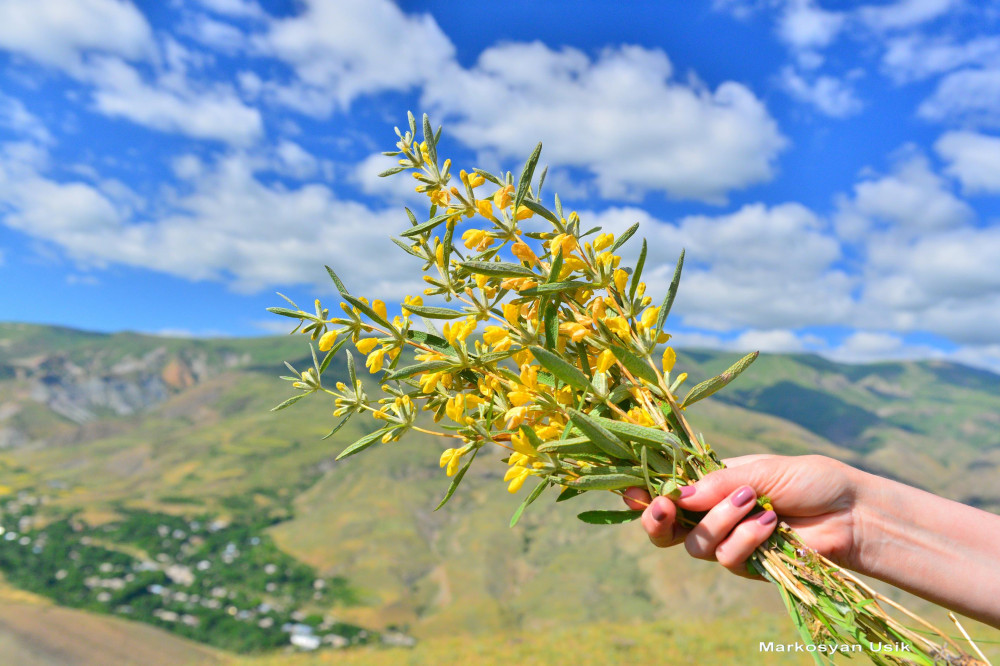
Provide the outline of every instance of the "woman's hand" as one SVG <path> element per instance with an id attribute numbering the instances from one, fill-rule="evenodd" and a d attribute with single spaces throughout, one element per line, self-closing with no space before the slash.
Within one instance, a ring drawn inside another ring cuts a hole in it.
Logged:
<path id="1" fill-rule="evenodd" d="M 645 489 L 633 488 L 626 491 L 626 503 L 633 509 L 645 509 L 641 522 L 651 541 L 659 547 L 668 547 L 682 542 L 693 557 L 718 562 L 735 574 L 750 576 L 744 563 L 754 550 L 768 538 L 777 524 L 777 516 L 798 532 L 807 545 L 840 565 L 851 568 L 856 541 L 855 507 L 859 471 L 832 459 L 815 455 L 796 457 L 768 455 L 753 455 L 726 460 L 726 468 L 709 474 L 695 484 L 682 489 L 682 498 L 674 502 L 666 497 L 658 497 L 651 501 Z M 707 513 L 695 527 L 687 529 L 677 523 L 677 507 Z M 747 517 L 756 505 L 754 500 L 763 494 L 768 497 L 774 510 Z"/>

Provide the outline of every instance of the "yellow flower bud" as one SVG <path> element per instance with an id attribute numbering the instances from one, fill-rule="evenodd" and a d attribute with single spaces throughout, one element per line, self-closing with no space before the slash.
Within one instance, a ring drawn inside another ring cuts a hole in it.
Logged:
<path id="1" fill-rule="evenodd" d="M 659 311 L 659 307 L 655 307 L 651 308 L 647 308 L 642 314 L 640 319 L 641 325 L 647 329 L 651 328 L 655 325 Z"/>
<path id="2" fill-rule="evenodd" d="M 404 316 L 408 316 L 412 314 L 405 306 L 405 305 L 410 304 L 417 306 L 423 305 L 423 299 L 419 296 L 411 296 L 407 295 L 404 299 L 404 306 L 402 308 L 402 312 Z"/>
<path id="3" fill-rule="evenodd" d="M 506 185 L 495 193 L 493 198 L 493 202 L 501 211 L 511 205 L 514 189 L 513 185 Z"/>
<path id="4" fill-rule="evenodd" d="M 663 371 L 667 373 L 671 372 L 676 362 L 676 354 L 674 348 L 668 347 L 663 351 L 662 363 Z"/>
<path id="5" fill-rule="evenodd" d="M 614 363 L 615 359 L 614 355 L 610 349 L 602 351 L 598 358 L 596 370 L 600 373 L 606 373 Z"/>
<path id="6" fill-rule="evenodd" d="M 526 206 L 522 205 L 517 208 L 515 216 L 515 220 L 522 220 L 530 218 L 535 214 Z"/>
<path id="7" fill-rule="evenodd" d="M 614 272 L 614 283 L 617 290 L 620 294 L 624 293 L 628 278 L 628 274 L 622 269 L 616 269 Z"/>
<path id="8" fill-rule="evenodd" d="M 386 306 L 384 302 L 376 299 L 372 303 L 372 308 L 375 312 L 380 317 L 385 320 L 388 319 Z"/>
<path id="9" fill-rule="evenodd" d="M 318 345 L 319 350 L 323 352 L 330 351 L 336 342 L 337 334 L 335 331 L 327 331 L 320 339 Z"/>
<path id="10" fill-rule="evenodd" d="M 607 233 L 598 234 L 598 236 L 592 245 L 596 251 L 603 251 L 612 245 L 614 240 L 613 234 Z"/>
<path id="11" fill-rule="evenodd" d="M 493 216 L 492 205 L 491 201 L 487 199 L 481 200 L 476 200 L 476 207 L 480 215 L 487 218 L 492 218 Z"/>
<path id="12" fill-rule="evenodd" d="M 359 340 L 356 344 L 357 348 L 361 353 L 366 354 L 370 353 L 378 343 L 378 340 L 374 338 L 366 338 Z"/>

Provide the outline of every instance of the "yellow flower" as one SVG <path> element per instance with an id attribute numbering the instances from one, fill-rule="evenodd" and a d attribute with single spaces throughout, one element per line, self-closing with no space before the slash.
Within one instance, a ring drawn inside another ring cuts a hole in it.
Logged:
<path id="1" fill-rule="evenodd" d="M 357 348 L 361 353 L 366 354 L 370 353 L 378 343 L 378 340 L 374 338 L 366 338 L 359 340 L 356 344 Z"/>
<path id="2" fill-rule="evenodd" d="M 516 406 L 506 411 L 504 417 L 506 420 L 506 429 L 511 430 L 519 427 L 527 416 L 528 408 L 524 406 Z"/>
<path id="3" fill-rule="evenodd" d="M 373 301 L 371 306 L 375 313 L 385 320 L 388 320 L 386 304 L 382 301 L 377 299 Z"/>
<path id="4" fill-rule="evenodd" d="M 430 200 L 436 205 L 443 206 L 447 206 L 450 201 L 451 196 L 449 192 L 440 188 L 430 193 Z"/>
<path id="5" fill-rule="evenodd" d="M 439 467 L 446 467 L 446 475 L 450 477 L 453 476 L 457 472 L 461 457 L 465 454 L 465 449 L 459 449 L 449 448 L 442 453 L 439 462 Z"/>
<path id="6" fill-rule="evenodd" d="M 464 394 L 458 393 L 447 401 L 446 406 L 446 414 L 454 421 L 458 423 L 464 423 L 463 416 L 465 409 Z"/>
<path id="7" fill-rule="evenodd" d="M 489 237 L 486 231 L 478 229 L 471 229 L 463 233 L 462 238 L 465 246 L 469 249 L 479 249 L 483 242 L 488 240 L 492 241 Z"/>
<path id="8" fill-rule="evenodd" d="M 515 215 L 515 219 L 520 221 L 526 219 L 530 218 L 535 214 L 528 207 L 524 205 L 520 205 L 517 209 Z"/>
<path id="9" fill-rule="evenodd" d="M 337 338 L 337 333 L 334 331 L 327 331 L 320 339 L 318 343 L 318 347 L 320 351 L 325 352 L 329 351 L 335 343 Z"/>
<path id="10" fill-rule="evenodd" d="M 649 414 L 643 409 L 638 407 L 634 407 L 627 412 L 631 420 L 635 423 L 646 426 L 655 426 L 655 423 Z"/>
<path id="11" fill-rule="evenodd" d="M 366 365 L 369 369 L 371 373 L 375 373 L 381 370 L 383 366 L 386 349 L 380 348 L 370 353 L 366 361 Z"/>
<path id="12" fill-rule="evenodd" d="M 676 362 L 676 355 L 675 351 L 672 347 L 668 347 L 663 351 L 662 362 L 662 366 L 665 373 L 671 372 Z"/>
<path id="13" fill-rule="evenodd" d="M 511 493 L 515 493 L 520 489 L 531 472 L 530 468 L 517 466 L 519 467 L 510 468 L 518 471 L 514 475 L 510 476 L 510 472 L 508 472 L 508 476 L 505 476 L 505 481 L 510 480 L 508 491 Z"/>
<path id="14" fill-rule="evenodd" d="M 511 246 L 511 252 L 520 260 L 534 266 L 538 261 L 537 257 L 528 245 L 521 241 L 519 241 Z"/>
<path id="15" fill-rule="evenodd" d="M 622 269 L 616 269 L 614 272 L 614 284 L 617 290 L 620 294 L 624 294 L 628 278 L 628 274 Z"/>
<path id="16" fill-rule="evenodd" d="M 651 329 L 656 323 L 660 307 L 651 307 L 653 308 L 648 308 L 641 314 L 640 322 L 645 329 Z"/>
<path id="17" fill-rule="evenodd" d="M 442 330 L 444 336 L 449 343 L 454 344 L 458 341 L 463 341 L 475 330 L 477 323 L 475 317 L 469 317 L 463 322 L 449 322 L 445 324 Z"/>
<path id="18" fill-rule="evenodd" d="M 511 184 L 505 186 L 496 192 L 493 197 L 493 202 L 497 207 L 499 209 L 503 210 L 510 206 L 512 202 L 512 196 L 514 192 L 514 186 Z"/>
<path id="19" fill-rule="evenodd" d="M 534 399 L 534 395 L 532 393 L 525 391 L 511 391 L 507 397 L 513 406 L 519 407 L 529 403 Z"/>
<path id="20" fill-rule="evenodd" d="M 592 245 L 596 251 L 603 251 L 612 245 L 614 241 L 614 237 L 613 234 L 607 233 L 598 234 L 598 236 Z"/>
<path id="21" fill-rule="evenodd" d="M 615 359 L 614 355 L 610 349 L 604 351 L 599 355 L 595 370 L 600 373 L 606 373 L 614 363 Z"/>
<path id="22" fill-rule="evenodd" d="M 489 199 L 483 199 L 481 200 L 476 200 L 476 207 L 480 215 L 486 218 L 491 219 L 493 218 L 492 203 Z"/>
<path id="23" fill-rule="evenodd" d="M 505 320 L 513 326 L 517 325 L 521 310 L 521 306 L 513 303 L 506 303 L 502 305 Z"/>
<path id="24" fill-rule="evenodd" d="M 629 326 L 627 321 L 622 317 L 617 316 L 606 318 L 604 321 L 608 328 L 619 337 L 623 339 L 627 338 L 629 335 Z"/>
<path id="25" fill-rule="evenodd" d="M 445 268 L 444 261 L 444 254 L 445 246 L 442 244 L 438 244 L 435 249 L 435 253 L 436 263 L 443 268 Z"/>
<path id="26" fill-rule="evenodd" d="M 407 295 L 404 299 L 402 310 L 403 315 L 408 316 L 412 313 L 404 306 L 410 304 L 420 307 L 419 306 L 423 306 L 423 299 L 419 296 L 411 296 Z"/>
<path id="27" fill-rule="evenodd" d="M 537 380 L 538 366 L 524 365 L 521 369 L 519 378 L 522 385 L 532 390 L 536 391 L 539 389 Z"/>
<path id="28" fill-rule="evenodd" d="M 591 313 L 595 320 L 603 320 L 606 315 L 606 305 L 603 298 L 596 298 L 591 304 Z"/>

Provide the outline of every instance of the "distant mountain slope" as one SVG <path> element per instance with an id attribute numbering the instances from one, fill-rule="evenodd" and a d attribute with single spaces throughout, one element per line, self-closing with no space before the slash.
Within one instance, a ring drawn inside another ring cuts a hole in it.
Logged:
<path id="1" fill-rule="evenodd" d="M 615 505 L 615 497 L 595 495 L 556 506 L 544 498 L 532 506 L 521 525 L 511 531 L 506 522 L 520 498 L 507 495 L 500 480 L 504 468 L 486 456 L 447 508 L 432 512 L 448 482 L 436 465 L 441 444 L 419 439 L 377 447 L 337 464 L 333 456 L 373 424 L 356 420 L 329 441 L 319 441 L 332 424 L 331 404 L 317 397 L 275 414 L 267 410 L 291 393 L 280 379 L 283 359 L 303 366 L 309 351 L 302 336 L 246 339 L 177 339 L 131 334 L 102 335 L 26 324 L 0 325 L 0 492 L 44 494 L 37 521 L 71 512 L 92 526 L 117 519 L 126 508 L 180 515 L 254 516 L 273 525 L 268 532 L 282 549 L 326 576 L 344 576 L 361 596 L 361 606 L 330 608 L 338 618 L 373 627 L 404 626 L 420 637 L 655 618 L 725 616 L 737 618 L 749 608 L 779 609 L 779 602 L 760 587 L 721 575 L 714 567 L 650 548 L 635 525 L 605 528 L 582 525 L 574 514 L 586 507 Z M 1000 376 L 953 364 L 917 362 L 846 365 L 807 355 L 763 355 L 749 371 L 718 395 L 690 409 L 690 420 L 724 456 L 766 451 L 788 454 L 821 453 L 996 511 L 1000 504 Z M 690 385 L 726 369 L 735 355 L 691 349 L 681 353 L 677 365 L 691 375 Z"/>

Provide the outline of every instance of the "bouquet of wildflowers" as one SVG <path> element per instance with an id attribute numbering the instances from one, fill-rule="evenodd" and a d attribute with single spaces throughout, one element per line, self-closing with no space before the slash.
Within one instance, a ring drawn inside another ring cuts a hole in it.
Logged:
<path id="1" fill-rule="evenodd" d="M 533 483 L 511 521 L 513 527 L 525 509 L 550 489 L 558 503 L 590 490 L 620 494 L 629 487 L 642 486 L 652 495 L 679 496 L 680 488 L 723 466 L 718 456 L 688 422 L 685 409 L 728 385 L 756 359 L 756 353 L 745 356 L 725 372 L 679 395 L 687 374 L 674 372 L 676 356 L 664 327 L 678 288 L 684 257 L 682 252 L 665 298 L 655 306 L 642 279 L 647 247 L 644 240 L 635 267 L 624 267 L 617 252 L 637 232 L 637 224 L 616 238 L 598 228 L 586 230 L 576 212 L 566 213 L 557 195 L 552 209 L 543 204 L 544 171 L 535 179 L 540 143 L 517 178 L 476 169 L 454 173 L 450 159 L 441 160 L 436 149 L 440 135 L 424 115 L 421 141 L 412 114 L 407 132 L 396 131 L 398 165 L 379 175 L 388 176 L 408 172 L 431 203 L 426 221 L 406 209 L 411 226 L 391 241 L 421 262 L 426 296 L 443 305 L 426 305 L 421 295 L 407 296 L 391 319 L 386 303 L 351 293 L 333 270 L 326 268 L 340 293 L 343 316 L 333 316 L 318 300 L 312 313 L 289 301 L 290 308 L 269 308 L 273 313 L 298 320 L 297 328 L 317 342 L 311 367 L 286 378 L 298 392 L 274 409 L 282 409 L 313 393 L 331 396 L 338 421 L 328 438 L 355 415 L 369 415 L 378 427 L 340 452 L 339 459 L 416 431 L 458 443 L 440 453 L 440 464 L 451 481 L 438 508 L 449 500 L 478 456 L 500 457 L 508 467 L 504 479 L 511 494 Z M 809 548 L 784 524 L 772 537 L 753 554 L 748 566 L 775 584 L 795 624 L 818 663 L 833 663 L 823 645 L 858 646 L 877 664 L 978 664 L 951 640 Z M 640 511 L 586 511 L 578 516 L 587 523 L 610 524 L 634 520 Z M 322 378 L 331 361 L 343 349 L 349 377 L 328 387 Z M 883 610 L 889 604 L 929 631 L 913 631 Z M 376 381 L 363 381 L 347 344 L 353 344 Z M 870 644 L 906 644 L 906 652 L 886 653 L 871 650 Z M 767 497 L 760 497 L 761 510 L 771 509 Z M 698 516 L 681 516 L 692 525 Z M 382 394 L 370 392 L 376 382 Z"/>

